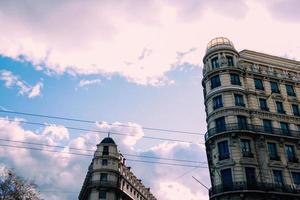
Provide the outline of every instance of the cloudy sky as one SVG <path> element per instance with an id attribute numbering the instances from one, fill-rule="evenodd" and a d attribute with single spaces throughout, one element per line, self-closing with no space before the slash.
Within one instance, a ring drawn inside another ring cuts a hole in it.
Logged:
<path id="1" fill-rule="evenodd" d="M 0 109 L 5 110 L 86 119 L 96 123 L 83 123 L 12 114 L 0 112 L 0 155 L 2 164 L 14 169 L 20 175 L 36 181 L 44 198 L 52 200 L 76 199 L 92 157 L 69 154 L 74 152 L 83 154 L 92 153 L 85 151 L 76 151 L 71 148 L 93 149 L 109 131 L 134 136 L 111 135 L 118 144 L 120 150 L 124 153 L 206 162 L 203 135 L 206 131 L 205 114 L 201 82 L 202 76 L 202 58 L 205 53 L 206 45 L 213 37 L 224 36 L 232 40 L 237 50 L 249 49 L 292 59 L 300 60 L 300 3 L 296 0 L 230 0 L 226 1 L 216 0 L 147 0 L 143 1 L 137 0 L 93 0 L 89 1 L 77 0 L 60 1 L 2 0 L 0 6 Z M 194 163 L 178 163 L 186 165 L 196 165 L 200 167 L 171 166 L 127 161 L 134 172 L 152 191 L 158 199 L 165 200 L 200 200 L 208 198 L 206 189 L 191 178 L 196 177 L 206 185 L 210 185 L 208 171 L 204 164 Z M 187 134 L 145 129 L 142 127 L 150 127 L 194 132 L 199 134 Z M 65 147 L 58 148 L 28 144 L 23 142 L 40 143 Z M 41 148 L 45 151 L 16 148 L 16 146 L 24 146 L 32 148 Z M 21 121 L 42 123 L 43 126 L 25 124 Z M 169 138 L 170 141 L 149 139 L 149 137 Z M 88 129 L 84 131 L 69 129 L 70 126 Z M 104 133 L 98 133 L 87 130 L 98 130 Z M 176 142 L 171 140 L 181 140 L 190 142 Z M 167 160 L 155 160 L 162 163 Z M 57 150 L 61 153 L 48 152 Z M 127 158 L 141 160 L 141 158 Z"/>

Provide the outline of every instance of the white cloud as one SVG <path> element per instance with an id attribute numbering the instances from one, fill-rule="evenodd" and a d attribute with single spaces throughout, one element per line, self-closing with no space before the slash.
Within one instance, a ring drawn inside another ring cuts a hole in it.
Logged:
<path id="1" fill-rule="evenodd" d="M 157 190 L 158 195 L 157 197 L 158 199 L 171 200 L 205 200 L 209 199 L 207 193 L 201 192 L 201 189 L 194 191 L 189 187 L 182 183 L 176 182 L 178 181 L 168 180 L 163 180 L 165 179 L 158 181 L 158 192 Z"/>
<path id="2" fill-rule="evenodd" d="M 111 132 L 113 136 L 115 132 L 116 133 L 118 133 L 129 135 L 121 138 L 123 139 L 121 141 L 125 147 L 132 149 L 135 144 L 144 136 L 144 132 L 141 126 L 138 124 L 131 122 L 125 123 L 115 122 L 111 124 L 109 124 L 105 122 L 99 122 L 96 124 L 99 129 L 108 133 Z M 116 134 L 117 137 L 118 134 Z"/>
<path id="3" fill-rule="evenodd" d="M 28 84 L 10 71 L 4 70 L 0 70 L 0 80 L 4 81 L 4 83 L 7 88 L 11 88 L 14 87 L 18 88 L 18 94 L 28 96 L 28 98 L 33 98 L 41 95 L 41 88 L 43 87 L 43 83 L 41 82 L 36 83 L 36 85 L 32 86 Z"/>
<path id="4" fill-rule="evenodd" d="M 78 85 L 79 87 L 83 87 L 91 85 L 100 84 L 101 84 L 101 80 L 99 79 L 87 80 L 83 79 L 82 81 L 81 79 Z"/>
<path id="5" fill-rule="evenodd" d="M 295 56 L 299 56 L 294 46 L 287 42 L 278 42 L 277 38 L 281 38 L 282 34 L 277 32 L 284 32 L 287 38 L 293 38 L 298 41 L 299 30 L 295 30 L 295 24 L 284 24 L 270 19 L 271 23 L 266 20 L 258 20 L 252 16 L 256 16 L 261 19 L 268 17 L 265 10 L 261 12 L 254 10 L 249 11 L 248 1 L 241 1 L 231 0 L 224 3 L 220 1 L 189 0 L 185 1 L 141 1 L 133 0 L 121 2 L 117 1 L 80 1 L 76 0 L 44 2 L 26 1 L 26 5 L 13 0 L 0 4 L 0 24 L 2 28 L 0 40 L 0 54 L 18 59 L 21 54 L 27 60 L 31 61 L 36 65 L 38 70 L 53 71 L 57 73 L 86 74 L 100 74 L 105 76 L 120 75 L 137 84 L 164 85 L 174 82 L 168 79 L 166 75 L 178 62 L 178 52 L 189 52 L 189 54 L 181 58 L 180 62 L 197 66 L 201 66 L 201 59 L 207 42 L 212 38 L 219 35 L 229 36 L 234 42 L 247 41 L 247 45 L 252 44 L 254 39 L 249 38 L 249 33 L 266 25 L 272 24 L 254 44 L 267 50 L 279 49 L 275 52 L 281 54 L 288 45 L 293 51 Z M 260 45 L 260 41 L 272 42 L 277 48 Z"/>

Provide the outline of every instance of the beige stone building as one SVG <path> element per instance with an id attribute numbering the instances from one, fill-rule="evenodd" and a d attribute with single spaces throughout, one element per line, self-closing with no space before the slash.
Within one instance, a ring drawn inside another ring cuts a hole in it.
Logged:
<path id="1" fill-rule="evenodd" d="M 227 38 L 216 38 L 209 42 L 204 58 L 203 81 L 208 130 L 205 136 L 206 148 L 212 187 L 209 193 L 211 200 L 228 199 L 257 199 L 296 200 L 300 199 L 300 113 L 299 109 L 300 101 L 300 62 L 249 50 L 243 50 L 238 52 Z"/>
<path id="2" fill-rule="evenodd" d="M 112 138 L 108 137 L 102 140 L 100 144 L 97 145 L 97 149 L 95 152 L 94 157 L 90 165 L 79 196 L 79 200 L 157 200 L 150 191 L 150 188 L 146 188 L 141 181 L 132 172 L 129 167 L 125 166 L 125 159 L 122 155 L 118 150 L 116 145 Z"/>

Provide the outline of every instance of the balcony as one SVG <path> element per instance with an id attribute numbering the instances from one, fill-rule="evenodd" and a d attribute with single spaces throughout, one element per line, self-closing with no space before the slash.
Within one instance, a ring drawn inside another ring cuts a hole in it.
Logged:
<path id="1" fill-rule="evenodd" d="M 248 183 L 246 182 L 234 182 L 230 184 L 223 184 L 212 187 L 209 191 L 209 196 L 211 197 L 215 195 L 224 193 L 225 192 L 241 192 L 247 190 L 247 192 L 267 192 L 271 193 L 275 192 L 284 193 L 288 193 L 292 195 L 299 195 L 300 193 L 300 189 L 298 189 L 290 185 L 278 184 L 273 183 L 255 182 Z"/>
<path id="2" fill-rule="evenodd" d="M 90 181 L 90 186 L 95 187 L 110 187 L 117 188 L 118 186 L 118 182 L 116 181 L 111 181 L 97 180 L 98 181 L 93 180 L 95 181 Z"/>
<path id="3" fill-rule="evenodd" d="M 221 127 L 215 127 L 208 130 L 205 135 L 205 140 L 207 140 L 211 137 L 225 132 L 236 131 L 249 131 L 255 133 L 267 134 L 271 135 L 284 136 L 295 137 L 299 139 L 300 137 L 300 131 L 296 131 L 292 130 L 277 128 L 265 127 L 260 125 L 244 124 L 233 123 L 231 124 L 227 124 Z"/>
<path id="4" fill-rule="evenodd" d="M 230 154 L 228 153 L 224 154 L 220 154 L 219 157 L 219 161 L 223 160 L 228 159 L 230 158 Z"/>
<path id="5" fill-rule="evenodd" d="M 254 157 L 254 154 L 251 152 L 247 151 L 243 151 L 242 153 L 243 157 L 252 158 Z"/>
<path id="6" fill-rule="evenodd" d="M 270 154 L 269 156 L 270 160 L 276 161 L 280 161 L 281 160 L 279 156 L 274 154 Z"/>
<path id="7" fill-rule="evenodd" d="M 297 163 L 299 162 L 299 159 L 294 156 L 288 156 L 288 162 Z"/>

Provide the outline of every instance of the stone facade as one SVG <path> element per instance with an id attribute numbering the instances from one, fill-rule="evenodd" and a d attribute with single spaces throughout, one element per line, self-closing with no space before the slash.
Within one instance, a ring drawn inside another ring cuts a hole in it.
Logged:
<path id="1" fill-rule="evenodd" d="M 210 42 L 203 60 L 204 64 L 203 73 L 203 85 L 206 110 L 208 131 L 205 136 L 207 155 L 212 186 L 210 193 L 210 200 L 229 199 L 289 199 L 293 200 L 300 199 L 300 166 L 298 158 L 300 158 L 300 114 L 299 110 L 300 98 L 300 62 L 247 50 L 238 52 L 227 38 L 216 38 Z"/>
<path id="2" fill-rule="evenodd" d="M 150 188 L 146 188 L 142 183 L 132 172 L 129 167 L 125 166 L 125 159 L 119 151 L 118 151 L 116 143 L 109 137 L 103 139 L 101 143 L 97 145 L 97 149 L 95 152 L 94 157 L 90 165 L 79 196 L 79 200 L 157 200 L 150 191 Z"/>

